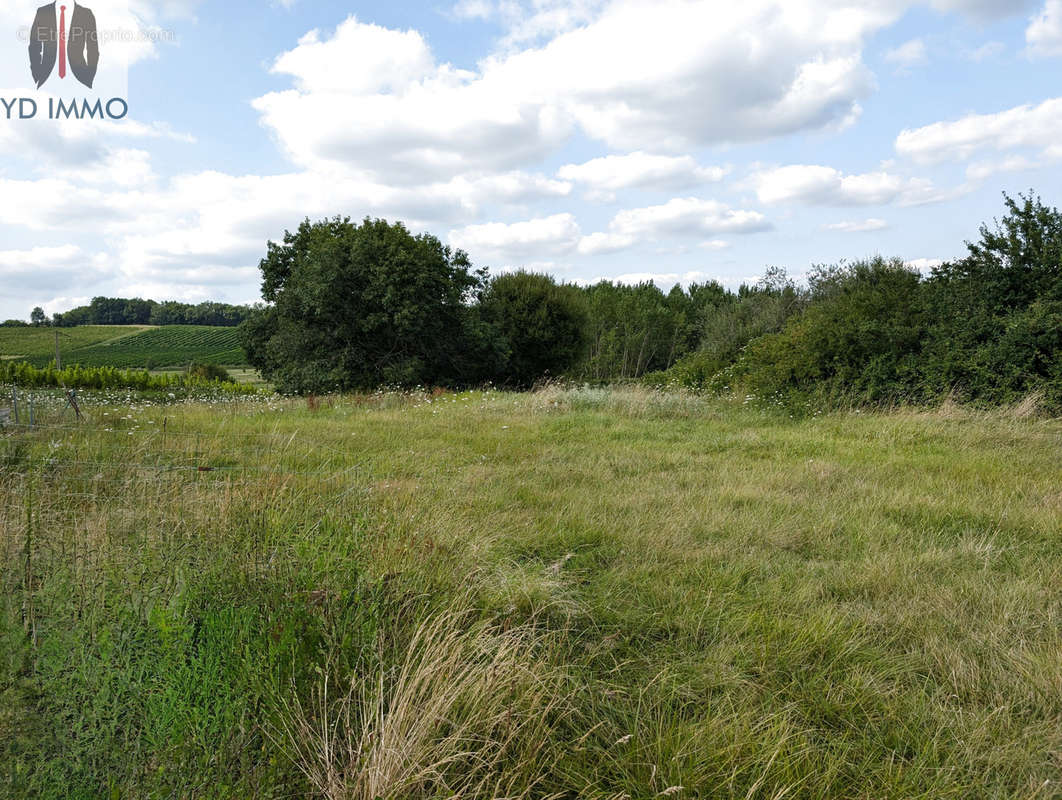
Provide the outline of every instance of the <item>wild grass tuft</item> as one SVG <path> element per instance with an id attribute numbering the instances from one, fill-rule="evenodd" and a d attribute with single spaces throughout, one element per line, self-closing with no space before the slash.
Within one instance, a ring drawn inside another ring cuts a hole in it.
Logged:
<path id="1" fill-rule="evenodd" d="M 404 649 L 404 655 L 392 669 L 379 662 L 351 677 L 338 693 L 328 674 L 320 675 L 308 705 L 303 705 L 295 690 L 281 709 L 274 737 L 289 750 L 317 793 L 328 800 L 399 800 L 413 797 L 476 800 L 541 797 L 540 787 L 551 766 L 552 740 L 558 717 L 565 713 L 563 683 L 541 638 L 530 626 L 505 629 L 489 624 L 470 624 L 469 612 L 446 611 L 422 622 Z"/>

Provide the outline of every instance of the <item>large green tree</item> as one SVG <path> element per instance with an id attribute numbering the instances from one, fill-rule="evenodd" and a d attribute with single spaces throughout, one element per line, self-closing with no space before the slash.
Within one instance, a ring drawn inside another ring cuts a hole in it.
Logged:
<path id="1" fill-rule="evenodd" d="M 302 393 L 371 388 L 381 385 L 454 385 L 480 381 L 492 357 L 489 334 L 470 305 L 482 290 L 486 272 L 474 270 L 465 252 L 451 250 L 430 234 L 412 235 L 402 224 L 367 218 L 359 225 L 340 217 L 313 223 L 306 219 L 294 233 L 286 232 L 282 243 L 268 242 L 267 255 L 260 263 L 265 304 L 242 327 L 244 347 L 251 363 L 282 392 Z"/>
<path id="2" fill-rule="evenodd" d="M 495 277 L 489 284 L 480 304 L 482 318 L 496 334 L 505 348 L 507 357 L 498 377 L 501 382 L 509 386 L 526 388 L 543 378 L 562 376 L 582 356 L 586 346 L 587 312 L 584 299 L 576 287 L 569 285 L 558 285 L 550 276 L 520 271 Z"/>

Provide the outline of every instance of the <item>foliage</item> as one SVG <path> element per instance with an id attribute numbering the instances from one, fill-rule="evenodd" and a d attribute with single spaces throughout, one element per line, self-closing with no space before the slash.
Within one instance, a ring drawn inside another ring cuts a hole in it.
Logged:
<path id="1" fill-rule="evenodd" d="M 815 395 L 822 400 L 854 399 L 872 403 L 903 398 L 918 381 L 917 358 L 925 333 L 924 315 L 920 309 L 920 276 L 900 261 L 878 258 L 846 265 L 819 268 L 810 275 L 810 299 L 804 312 L 789 319 L 782 331 L 754 338 L 722 380 L 739 383 L 748 391 L 762 397 L 786 395 L 802 398 Z"/>
<path id="2" fill-rule="evenodd" d="M 1007 215 L 992 228 L 982 225 L 980 241 L 968 244 L 968 257 L 936 268 L 926 280 L 906 269 L 899 260 L 874 259 L 812 270 L 807 291 L 799 291 L 777 274 L 760 286 L 742 289 L 705 320 L 700 348 L 664 373 L 650 374 L 644 379 L 652 385 L 674 384 L 745 393 L 764 400 L 784 399 L 795 409 L 853 403 L 929 402 L 944 395 L 985 403 L 1012 403 L 1035 393 L 1051 410 L 1062 410 L 1062 316 L 1062 214 L 1032 196 L 1004 197 Z"/>
<path id="3" fill-rule="evenodd" d="M 217 364 L 209 363 L 192 363 L 185 370 L 185 374 L 192 377 L 210 381 L 231 382 L 231 377 L 227 370 Z"/>
<path id="4" fill-rule="evenodd" d="M 248 306 L 239 306 L 216 302 L 189 304 L 172 301 L 157 302 L 153 300 L 96 297 L 86 306 L 82 306 L 54 315 L 53 322 L 56 326 L 71 327 L 86 325 L 189 325 L 235 327 L 248 317 L 251 310 Z"/>
<path id="5" fill-rule="evenodd" d="M 356 226 L 347 218 L 336 218 L 315 223 L 305 220 L 295 233 L 287 232 L 282 243 L 269 243 L 267 256 L 261 262 L 263 297 L 270 306 L 257 312 L 242 328 L 244 348 L 251 363 L 282 392 L 322 392 L 392 385 L 455 385 L 480 379 L 482 346 L 468 303 L 482 289 L 485 273 L 474 271 L 466 253 L 451 250 L 430 234 L 412 235 L 402 224 L 366 219 Z"/>
<path id="6" fill-rule="evenodd" d="M 779 331 L 790 317 L 799 312 L 807 298 L 795 285 L 782 268 L 770 268 L 756 285 L 741 285 L 737 293 L 724 293 L 718 285 L 701 302 L 697 316 L 694 340 L 698 345 L 666 371 L 647 373 L 642 379 L 644 383 L 654 386 L 675 385 L 690 389 L 702 389 L 711 385 L 721 391 L 729 390 L 729 374 L 723 374 L 737 359 L 746 346 L 757 337 Z M 703 296 L 704 288 L 691 286 L 691 297 Z"/>
<path id="7" fill-rule="evenodd" d="M 248 384 L 236 383 L 195 374 L 169 374 L 155 375 L 146 371 L 124 370 L 113 367 L 83 367 L 79 365 L 67 366 L 60 370 L 55 369 L 54 365 L 38 369 L 25 361 L 0 361 L 0 384 L 9 384 L 29 388 L 61 387 L 83 389 L 105 389 L 124 388 L 142 391 L 163 391 L 201 387 L 210 387 L 234 394 L 254 394 L 257 390 Z"/>
<path id="8" fill-rule="evenodd" d="M 582 296 L 577 288 L 558 284 L 549 276 L 523 272 L 515 272 L 496 277 L 490 281 L 479 304 L 480 315 L 489 327 L 487 333 L 497 341 L 504 355 L 502 365 L 492 377 L 500 384 L 526 388 L 543 378 L 560 376 L 574 364 L 584 351 L 587 315 Z"/>
<path id="9" fill-rule="evenodd" d="M 956 392 L 967 399 L 1007 403 L 1023 393 L 1045 390 L 1062 408 L 1062 387 L 1051 367 L 1062 355 L 1051 327 L 1054 305 L 1062 299 L 1062 213 L 1030 194 L 1017 200 L 1003 195 L 1008 214 L 992 229 L 983 224 L 980 241 L 968 244 L 968 257 L 936 268 L 925 286 L 926 302 L 933 318 L 923 356 L 926 381 L 937 392 Z"/>
<path id="10" fill-rule="evenodd" d="M 31 324 L 36 327 L 40 327 L 48 325 L 49 323 L 47 316 L 42 308 L 38 306 L 33 308 L 31 314 Z"/>
<path id="11" fill-rule="evenodd" d="M 573 371 L 575 378 L 596 383 L 629 380 L 651 369 L 667 369 L 683 349 L 687 333 L 686 308 L 673 308 L 670 296 L 665 296 L 659 288 L 648 282 L 633 286 L 602 281 L 584 290 L 588 312 L 588 353 Z M 683 306 L 685 294 L 679 289 Z"/>

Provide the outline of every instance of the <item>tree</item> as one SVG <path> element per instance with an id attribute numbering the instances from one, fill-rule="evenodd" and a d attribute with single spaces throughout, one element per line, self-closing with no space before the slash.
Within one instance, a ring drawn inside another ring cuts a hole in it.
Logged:
<path id="1" fill-rule="evenodd" d="M 687 351 L 689 299 L 681 287 L 676 286 L 668 296 L 650 281 L 632 286 L 603 281 L 582 290 L 589 318 L 587 328 L 588 345 L 586 356 L 574 371 L 576 378 L 597 382 L 633 379 L 650 370 L 665 370 Z"/>
<path id="2" fill-rule="evenodd" d="M 935 269 L 926 284 L 926 302 L 933 319 L 924 355 L 926 382 L 936 393 L 957 392 L 969 399 L 1006 400 L 1041 387 L 1047 373 L 1036 365 L 1062 355 L 1050 342 L 1051 336 L 1018 335 L 1017 331 L 1032 331 L 1055 317 L 1050 304 L 1062 301 L 1062 212 L 1044 205 L 1032 192 L 1016 199 L 1003 195 L 1007 214 L 992 227 L 981 225 L 979 242 L 967 243 L 968 256 Z"/>
<path id="3" fill-rule="evenodd" d="M 268 305 L 257 309 L 240 329 L 247 357 L 282 392 L 301 393 L 373 388 L 382 385 L 461 385 L 481 380 L 485 330 L 469 306 L 482 290 L 486 272 L 474 270 L 465 252 L 452 250 L 430 234 L 412 235 L 402 224 L 367 218 L 358 226 L 346 218 L 337 217 L 313 223 L 306 219 L 294 233 L 286 232 L 282 243 L 268 242 L 266 256 L 260 263 L 263 297 Z"/>
<path id="4" fill-rule="evenodd" d="M 561 375 L 574 364 L 584 351 L 586 342 L 587 313 L 583 299 L 576 287 L 557 284 L 550 276 L 520 271 L 495 277 L 484 292 L 480 306 L 483 318 L 499 335 L 507 351 L 508 359 L 499 377 L 507 385 L 525 388 L 544 377 Z"/>
<path id="5" fill-rule="evenodd" d="M 828 400 L 855 399 L 873 402 L 906 398 L 918 383 L 917 359 L 925 336 L 924 315 L 922 309 L 920 276 L 898 259 L 875 259 L 814 269 L 809 277 L 810 301 L 803 313 L 791 317 L 781 331 L 754 338 L 741 353 L 735 369 L 746 388 L 759 395 L 795 393 L 798 397 L 814 393 Z"/>
<path id="6" fill-rule="evenodd" d="M 48 319 L 44 311 L 41 307 L 34 307 L 31 313 L 31 324 L 37 327 L 46 326 L 48 323 Z"/>

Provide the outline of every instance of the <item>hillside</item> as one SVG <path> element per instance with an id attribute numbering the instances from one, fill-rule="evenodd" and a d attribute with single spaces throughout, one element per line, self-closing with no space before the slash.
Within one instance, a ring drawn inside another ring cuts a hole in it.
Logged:
<path id="1" fill-rule="evenodd" d="M 84 366 L 112 366 L 122 368 L 159 368 L 183 366 L 191 362 L 236 366 L 246 364 L 246 359 L 240 347 L 236 327 L 175 325 L 158 327 L 140 326 L 85 326 L 59 329 L 61 354 L 64 364 L 80 364 Z M 45 366 L 55 358 L 55 328 L 0 328 L 0 357 L 23 359 L 37 366 Z"/>
<path id="2" fill-rule="evenodd" d="M 55 329 L 48 327 L 0 327 L 0 359 L 27 360 L 37 366 L 43 366 L 55 358 Z M 148 326 L 116 326 L 88 325 L 58 330 L 61 350 L 65 361 L 69 353 L 122 338 L 129 337 L 148 330 Z"/>

